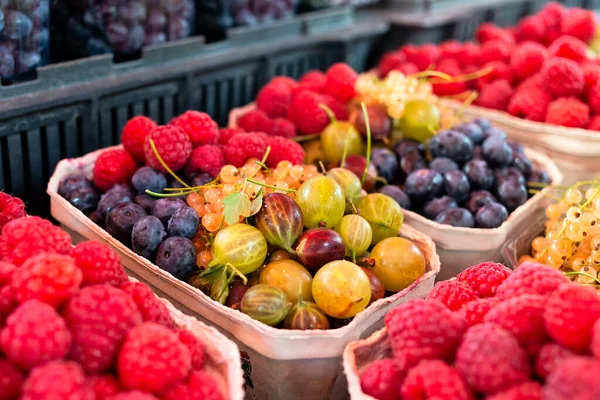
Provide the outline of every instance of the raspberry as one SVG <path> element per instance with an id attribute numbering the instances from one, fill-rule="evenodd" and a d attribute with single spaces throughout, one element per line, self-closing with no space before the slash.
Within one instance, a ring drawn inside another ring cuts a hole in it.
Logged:
<path id="1" fill-rule="evenodd" d="M 467 84 L 463 81 L 450 82 L 440 79 L 434 79 L 434 84 L 432 85 L 434 93 L 439 96 L 449 96 L 462 93 L 467 90 Z M 445 73 L 453 77 L 461 75 L 461 70 L 457 61 L 452 59 L 441 60 L 437 67 L 437 71 Z"/>
<path id="2" fill-rule="evenodd" d="M 118 286 L 128 279 L 117 254 L 112 248 L 99 242 L 91 241 L 83 242 L 76 245 L 71 254 L 77 266 L 82 271 L 83 275 L 82 286 L 87 286 L 104 283 L 115 286 Z"/>
<path id="3" fill-rule="evenodd" d="M 146 138 L 158 125 L 152 120 L 144 116 L 136 116 L 128 121 L 122 130 L 121 141 L 126 151 L 139 163 L 145 162 L 144 142 Z"/>
<path id="4" fill-rule="evenodd" d="M 513 74 L 517 79 L 522 80 L 536 74 L 542 67 L 545 61 L 548 57 L 548 51 L 544 46 L 538 43 L 526 42 L 517 46 L 511 54 L 510 63 L 511 70 Z"/>
<path id="5" fill-rule="evenodd" d="M 322 132 L 330 122 L 329 116 L 320 106 L 327 102 L 324 96 L 307 90 L 303 90 L 293 97 L 288 113 L 288 118 L 293 122 L 300 133 L 304 135 L 314 134 Z"/>
<path id="6" fill-rule="evenodd" d="M 328 95 L 322 95 L 323 104 L 331 109 L 335 116 L 338 121 L 345 121 L 349 118 L 348 111 L 346 105 L 336 100 L 332 97 Z"/>
<path id="7" fill-rule="evenodd" d="M 354 86 L 357 79 L 358 75 L 347 63 L 336 63 L 330 67 L 326 74 L 326 79 L 324 87 L 325 92 L 340 102 L 346 103 L 356 96 L 356 92 Z"/>
<path id="8" fill-rule="evenodd" d="M 585 89 L 584 88 L 585 93 L 589 93 L 590 88 L 594 85 L 600 80 L 600 66 L 596 64 L 592 63 L 587 63 L 582 66 L 582 71 L 584 75 Z"/>
<path id="9" fill-rule="evenodd" d="M 382 57 L 377 66 L 377 69 L 380 77 L 385 77 L 391 71 L 396 69 L 400 65 L 405 62 L 406 58 L 402 52 L 398 51 L 393 51 L 387 53 Z"/>
<path id="10" fill-rule="evenodd" d="M 229 142 L 224 152 L 226 162 L 237 167 L 242 167 L 248 158 L 256 158 L 261 159 L 266 151 L 266 143 L 264 139 L 255 133 L 251 132 L 235 135 Z"/>
<path id="11" fill-rule="evenodd" d="M 600 114 L 600 82 L 597 82 L 590 87 L 588 93 L 587 98 L 587 102 L 589 106 L 592 113 L 595 114 Z"/>
<path id="12" fill-rule="evenodd" d="M 594 13 L 591 11 L 578 8 L 572 8 L 567 10 L 565 16 L 561 22 L 561 30 L 562 34 L 572 36 L 579 39 L 584 42 L 587 43 L 593 38 L 596 32 L 596 19 Z"/>
<path id="13" fill-rule="evenodd" d="M 439 282 L 435 285 L 427 297 L 427 299 L 437 300 L 447 306 L 450 310 L 455 311 L 461 308 L 465 304 L 476 299 L 477 298 L 473 290 L 466 284 L 460 281 L 453 280 Z"/>
<path id="14" fill-rule="evenodd" d="M 225 166 L 225 157 L 222 150 L 216 145 L 202 145 L 193 150 L 185 167 L 185 172 L 188 177 L 192 177 L 198 173 L 207 173 L 214 177 L 218 176 L 223 166 Z"/>
<path id="15" fill-rule="evenodd" d="M 462 50 L 462 44 L 455 40 L 450 40 L 444 42 L 440 44 L 439 48 L 440 52 L 440 59 L 454 59 L 460 62 L 460 57 Z"/>
<path id="16" fill-rule="evenodd" d="M 484 44 L 490 41 L 497 40 L 503 41 L 507 45 L 513 45 L 515 41 L 513 34 L 506 29 L 501 28 L 496 25 L 492 23 L 483 23 L 479 25 L 479 26 L 475 34 L 476 38 L 479 43 Z"/>
<path id="17" fill-rule="evenodd" d="M 318 70 L 311 70 L 304 74 L 300 79 L 299 88 L 307 89 L 318 93 L 323 92 L 324 88 L 326 77 L 324 73 Z"/>
<path id="18" fill-rule="evenodd" d="M 6 325 L 0 333 L 0 346 L 4 354 L 14 363 L 24 368 L 29 369 L 47 362 L 60 359 L 67 355 L 72 341 L 72 337 L 63 320 L 52 307 L 37 300 L 30 300 L 17 308 L 6 320 Z"/>
<path id="19" fill-rule="evenodd" d="M 580 64 L 588 60 L 587 49 L 587 45 L 578 39 L 571 36 L 561 36 L 550 45 L 548 49 L 550 56 L 555 57 L 560 57 L 568 59 Z"/>
<path id="20" fill-rule="evenodd" d="M 0 289 L 0 327 L 2 327 L 6 319 L 18 305 L 16 298 L 16 294 L 15 290 L 12 286 L 8 285 Z"/>
<path id="21" fill-rule="evenodd" d="M 96 400 L 112 400 L 114 396 L 118 394 L 121 390 L 121 386 L 118 380 L 112 375 L 98 375 L 87 378 L 86 383 L 91 390 L 94 394 Z"/>
<path id="22" fill-rule="evenodd" d="M 275 168 L 279 162 L 286 160 L 290 161 L 293 165 L 304 164 L 305 152 L 301 145 L 289 139 L 281 137 L 271 137 L 268 143 L 271 149 L 267 159 L 266 163 L 269 168 Z"/>
<path id="23" fill-rule="evenodd" d="M 0 359 L 0 400 L 14 400 L 18 399 L 25 379 L 23 373 L 8 361 L 6 360 Z"/>
<path id="24" fill-rule="evenodd" d="M 216 144 L 219 139 L 219 129 L 218 125 L 208 114 L 201 112 L 192 110 L 172 119 L 169 124 L 181 128 L 189 137 L 193 148 L 203 145 L 212 144 Z"/>
<path id="25" fill-rule="evenodd" d="M 291 138 L 296 136 L 296 128 L 294 124 L 289 120 L 285 118 L 277 118 L 273 120 L 272 130 L 268 133 L 273 136 L 279 136 L 287 138 Z"/>
<path id="26" fill-rule="evenodd" d="M 459 315 L 463 317 L 468 327 L 484 322 L 484 318 L 491 309 L 495 306 L 500 303 L 500 299 L 496 298 L 485 298 L 483 299 L 478 299 L 464 304 L 462 308 L 457 311 Z"/>
<path id="27" fill-rule="evenodd" d="M 416 65 L 419 70 L 420 71 L 424 70 L 435 64 L 439 58 L 440 54 L 440 50 L 436 45 L 430 44 L 426 44 L 421 46 L 407 45 L 402 48 L 401 51 L 406 57 L 406 61 Z"/>
<path id="28" fill-rule="evenodd" d="M 595 290 L 591 288 L 570 284 L 566 284 L 557 289 L 547 301 L 545 307 L 544 318 L 546 330 L 552 339 L 559 344 L 568 349 L 575 351 L 586 351 L 590 345 L 594 324 L 600 316 L 600 298 Z"/>
<path id="29" fill-rule="evenodd" d="M 592 334 L 591 347 L 590 349 L 592 353 L 596 358 L 600 359 L 600 318 L 595 324 L 593 328 Z"/>
<path id="30" fill-rule="evenodd" d="M 546 30 L 546 26 L 544 20 L 536 16 L 528 16 L 521 19 L 517 26 L 515 35 L 518 42 L 532 41 L 534 42 L 543 43 L 545 38 Z"/>
<path id="31" fill-rule="evenodd" d="M 563 5 L 556 1 L 552 1 L 545 4 L 538 14 L 539 17 L 543 19 L 546 25 L 547 29 L 554 30 L 560 30 L 560 26 L 564 17 L 566 13 L 566 10 Z"/>
<path id="32" fill-rule="evenodd" d="M 117 367 L 121 382 L 126 388 L 144 390 L 155 393 L 162 393 L 171 386 L 182 382 L 191 370 L 191 356 L 187 346 L 180 341 L 176 333 L 158 324 L 147 322 L 132 329 L 127 336 L 120 350 L 117 363 Z"/>
<path id="33" fill-rule="evenodd" d="M 499 110 L 503 111 L 507 109 L 510 100 L 513 93 L 512 87 L 508 81 L 501 79 L 488 84 L 483 87 L 475 101 L 475 104 L 487 108 Z"/>
<path id="34" fill-rule="evenodd" d="M 506 63 L 499 61 L 493 61 L 487 63 L 483 65 L 482 69 L 488 69 L 491 71 L 485 75 L 478 78 L 473 81 L 475 87 L 480 90 L 486 85 L 497 80 L 505 80 L 512 83 L 513 78 L 512 73 L 509 67 Z"/>
<path id="35" fill-rule="evenodd" d="M 509 103 L 507 110 L 511 115 L 526 119 L 528 120 L 540 122 L 545 120 L 547 109 L 552 97 L 542 89 L 526 88 L 515 91 Z"/>
<path id="36" fill-rule="evenodd" d="M 11 286 L 16 290 L 16 298 L 19 303 L 23 303 L 31 299 L 36 299 L 56 307 L 71 297 L 79 288 L 83 278 L 82 272 L 76 265 L 72 257 L 49 253 L 41 253 L 29 259 L 14 273 L 11 282 Z"/>
<path id="37" fill-rule="evenodd" d="M 195 400 L 199 399 L 206 400 L 224 400 L 224 398 L 220 391 L 218 384 L 211 374 L 204 371 L 195 371 L 190 374 L 189 382 L 186 384 L 180 384 L 173 387 L 166 393 L 163 395 L 162 400 Z"/>
<path id="38" fill-rule="evenodd" d="M 221 145 L 227 145 L 227 144 L 232 137 L 239 133 L 244 132 L 242 129 L 236 128 L 220 128 L 219 141 L 218 143 Z"/>
<path id="39" fill-rule="evenodd" d="M 93 171 L 94 182 L 97 187 L 103 191 L 106 191 L 116 184 L 129 184 L 137 166 L 135 161 L 131 155 L 124 150 L 118 149 L 106 151 L 100 154 L 96 160 Z"/>
<path id="40" fill-rule="evenodd" d="M 545 297 L 538 295 L 525 294 L 517 297 L 507 299 L 496 306 L 488 312 L 484 319 L 487 322 L 496 323 L 509 332 L 519 341 L 522 347 L 531 355 L 536 355 L 539 351 L 542 345 L 547 341 L 548 337 L 545 332 L 543 315 L 546 301 Z"/>
<path id="41" fill-rule="evenodd" d="M 542 398 L 545 400 L 563 400 L 567 399 L 580 400 L 595 400 L 600 398 L 600 382 L 597 378 L 600 373 L 600 362 L 594 359 L 587 357 L 573 357 L 563 361 L 554 371 L 550 373 L 542 390 Z"/>
<path id="42" fill-rule="evenodd" d="M 574 61 L 563 58 L 556 57 L 546 60 L 542 68 L 541 72 L 545 87 L 553 96 L 560 97 L 579 96 L 582 92 L 584 88 L 584 77 L 580 67 Z"/>
<path id="43" fill-rule="evenodd" d="M 241 116 L 237 121 L 237 125 L 242 129 L 247 132 L 268 132 L 272 130 L 273 121 L 269 117 L 263 110 L 257 109 L 253 109 Z"/>
<path id="44" fill-rule="evenodd" d="M 526 91 L 535 89 L 539 90 L 543 90 L 543 80 L 541 75 L 539 72 L 535 74 L 526 79 L 517 86 L 517 90 L 520 91 Z M 544 116 L 545 118 L 545 113 Z"/>
<path id="45" fill-rule="evenodd" d="M 204 368 L 206 355 L 205 354 L 205 348 L 203 343 L 195 336 L 191 333 L 186 330 L 182 329 L 177 329 L 176 332 L 178 336 L 180 341 L 187 346 L 191 356 L 191 366 L 193 370 L 200 370 Z"/>
<path id="46" fill-rule="evenodd" d="M 546 122 L 551 124 L 576 128 L 586 128 L 589 122 L 590 112 L 588 105 L 573 97 L 565 97 L 554 100 L 550 103 L 547 110 L 546 118 Z"/>
<path id="47" fill-rule="evenodd" d="M 587 128 L 588 130 L 599 131 L 600 131 L 600 115 L 597 115 L 591 118 Z"/>
<path id="48" fill-rule="evenodd" d="M 407 76 L 415 74 L 419 72 L 418 68 L 415 64 L 407 62 L 406 62 L 399 64 L 394 70 L 401 72 L 403 75 Z"/>
<path id="49" fill-rule="evenodd" d="M 157 152 L 160 156 L 165 164 L 173 171 L 177 171 L 183 167 L 187 161 L 192 151 L 192 145 L 189 136 L 179 127 L 170 125 L 166 126 L 158 126 L 147 138 L 144 146 L 147 164 L 156 170 L 164 173 L 168 172 L 159 161 L 150 144 L 150 140 L 153 140 Z"/>
<path id="50" fill-rule="evenodd" d="M 407 399 L 438 399 L 469 400 L 473 398 L 466 384 L 456 370 L 440 360 L 423 360 L 415 367 L 409 371 L 402 385 L 401 390 L 402 398 Z"/>
<path id="51" fill-rule="evenodd" d="M 474 66 L 480 65 L 481 51 L 480 46 L 472 42 L 467 42 L 463 44 L 459 57 L 459 60 L 463 66 L 472 65 L 476 65 Z"/>
<path id="52" fill-rule="evenodd" d="M 363 393 L 379 400 L 396 400 L 399 398 L 400 390 L 404 375 L 392 359 L 383 359 L 372 362 L 360 373 L 360 382 Z"/>
<path id="53" fill-rule="evenodd" d="M 89 400 L 92 395 L 91 391 L 85 384 L 85 377 L 81 367 L 74 362 L 68 361 L 56 361 L 36 368 L 31 373 L 23 385 L 23 392 L 20 400 L 53 400 L 58 399 L 81 400 Z"/>
<path id="54" fill-rule="evenodd" d="M 472 390 L 488 394 L 492 394 L 499 391 L 524 382 L 529 379 L 530 371 L 528 356 L 520 347 L 518 342 L 510 333 L 494 323 L 483 323 L 471 327 L 465 334 L 456 354 L 455 367 L 468 383 Z"/>
<path id="55" fill-rule="evenodd" d="M 512 274 L 512 270 L 499 263 L 491 262 L 485 262 L 470 267 L 457 275 L 457 280 L 465 283 L 469 285 L 478 297 L 482 297 L 482 298 L 495 296 L 499 285 L 507 279 Z"/>
<path id="56" fill-rule="evenodd" d="M 3 192 L 0 192 L 0 229 L 12 220 L 21 218 L 26 217 L 25 206 L 22 200 L 16 197 L 13 197 Z"/>
<path id="57" fill-rule="evenodd" d="M 146 284 L 139 282 L 125 282 L 119 288 L 129 294 L 135 303 L 142 316 L 142 320 L 145 322 L 154 322 L 169 328 L 173 327 L 174 323 L 167 308 L 163 302 L 161 302 Z"/>
<path id="58" fill-rule="evenodd" d="M 271 82 L 263 87 L 259 92 L 256 99 L 257 108 L 265 112 L 269 118 L 274 118 L 285 117 L 291 101 L 292 92 L 290 87 L 284 84 Z"/>
<path id="59" fill-rule="evenodd" d="M 388 330 L 389 339 L 396 360 L 401 370 L 405 371 L 425 359 L 449 359 L 453 354 L 459 343 L 465 327 L 464 321 L 441 303 L 437 301 L 419 299 L 402 304 L 388 313 L 385 318 L 385 324 Z"/>
<path id="60" fill-rule="evenodd" d="M 17 268 L 16 266 L 10 263 L 0 261 L 0 287 L 1 287 L 11 282 L 12 275 Z"/>
<path id="61" fill-rule="evenodd" d="M 550 295 L 563 284 L 570 281 L 560 272 L 546 265 L 533 262 L 524 262 L 498 287 L 497 296 L 503 299 L 509 299 L 524 294 L 536 294 L 544 296 Z"/>
<path id="62" fill-rule="evenodd" d="M 504 40 L 491 40 L 484 43 L 481 47 L 480 63 L 484 64 L 495 61 L 508 62 L 510 57 L 511 49 Z"/>
<path id="63" fill-rule="evenodd" d="M 71 349 L 70 357 L 80 363 L 87 373 L 100 373 L 112 367 L 120 346 L 130 329 L 142 322 L 142 317 L 133 299 L 123 291 L 110 285 L 96 285 L 84 288 L 68 302 L 63 313 L 65 319 L 73 335 L 73 345 Z"/>
<path id="64" fill-rule="evenodd" d="M 486 398 L 488 400 L 542 400 L 541 393 L 542 387 L 540 383 L 533 381 L 530 381 L 514 386 L 511 388 Z"/>
<path id="65" fill-rule="evenodd" d="M 563 363 L 565 359 L 578 355 L 577 354 L 560 346 L 560 345 L 553 343 L 548 343 L 543 345 L 540 350 L 535 361 L 535 373 L 542 379 L 546 379 L 549 374 L 557 367 Z"/>
<path id="66" fill-rule="evenodd" d="M 272 78 L 270 82 L 271 83 L 277 85 L 282 85 L 286 86 L 291 90 L 293 90 L 297 88 L 299 83 L 292 78 L 288 76 L 277 76 L 273 78 Z"/>
<path id="67" fill-rule="evenodd" d="M 122 392 L 115 396 L 110 399 L 111 400 L 158 400 L 158 398 L 153 395 L 149 393 L 136 390 L 132 391 L 124 392 Z"/>

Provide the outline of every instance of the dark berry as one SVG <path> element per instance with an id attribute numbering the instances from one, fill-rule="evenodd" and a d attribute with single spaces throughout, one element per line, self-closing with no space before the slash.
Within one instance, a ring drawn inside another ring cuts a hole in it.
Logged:
<path id="1" fill-rule="evenodd" d="M 511 148 L 505 140 L 496 136 L 492 136 L 485 140 L 482 146 L 482 154 L 489 165 L 496 167 L 501 167 L 510 165 L 513 160 L 513 152 Z"/>
<path id="2" fill-rule="evenodd" d="M 423 145 L 416 141 L 409 139 L 402 139 L 395 144 L 393 148 L 398 157 L 401 158 L 405 153 L 411 152 L 422 153 L 424 149 Z"/>
<path id="3" fill-rule="evenodd" d="M 505 140 L 507 139 L 507 136 L 504 130 L 494 127 L 492 127 L 484 131 L 484 141 L 492 137 L 496 137 L 500 139 Z"/>
<path id="4" fill-rule="evenodd" d="M 470 123 L 465 123 L 455 127 L 453 129 L 458 131 L 462 133 L 470 139 L 473 145 L 478 145 L 482 143 L 484 139 L 484 135 L 483 130 L 477 123 L 473 122 L 468 122 Z"/>
<path id="5" fill-rule="evenodd" d="M 197 174 L 192 178 L 191 185 L 194 187 L 198 186 L 202 186 L 212 181 L 213 177 L 209 174 L 205 173 L 200 173 L 202 174 Z"/>
<path id="6" fill-rule="evenodd" d="M 94 187 L 90 186 L 82 186 L 72 191 L 67 199 L 71 204 L 81 211 L 85 211 L 93 209 L 97 206 L 100 197 L 98 193 Z"/>
<path id="7" fill-rule="evenodd" d="M 429 163 L 429 168 L 438 172 L 443 175 L 444 174 L 451 171 L 458 170 L 459 166 L 452 160 L 446 157 L 438 157 L 434 159 Z"/>
<path id="8" fill-rule="evenodd" d="M 405 183 L 405 191 L 413 202 L 422 204 L 438 196 L 443 191 L 443 178 L 441 174 L 436 171 L 428 169 L 419 169 L 408 176 Z"/>
<path id="9" fill-rule="evenodd" d="M 179 279 L 185 279 L 196 267 L 196 255 L 193 243 L 189 239 L 182 237 L 169 237 L 159 246 L 156 260 L 156 264 L 162 269 L 168 272 Z"/>
<path id="10" fill-rule="evenodd" d="M 480 208 L 487 204 L 492 203 L 497 201 L 495 197 L 489 192 L 485 190 L 476 191 L 471 193 L 470 197 L 467 203 L 467 208 L 474 216 L 478 212 Z"/>
<path id="11" fill-rule="evenodd" d="M 167 230 L 169 236 L 180 236 L 192 239 L 197 234 L 199 225 L 199 217 L 195 210 L 188 206 L 183 206 L 177 210 L 168 221 Z"/>
<path id="12" fill-rule="evenodd" d="M 132 183 L 135 188 L 140 194 L 144 194 L 148 190 L 157 193 L 161 193 L 167 185 L 167 181 L 166 176 L 162 173 L 153 169 L 153 168 L 146 166 L 138 169 L 134 174 L 132 178 Z"/>
<path id="13" fill-rule="evenodd" d="M 147 215 L 143 208 L 139 205 L 134 203 L 129 202 L 127 203 L 121 203 L 113 207 L 106 216 L 106 231 L 119 241 L 128 246 L 131 246 L 131 235 L 134 224 L 141 218 Z"/>
<path id="14" fill-rule="evenodd" d="M 132 248 L 135 253 L 148 259 L 153 260 L 158 248 L 166 235 L 166 233 L 163 225 L 159 219 L 153 216 L 145 216 L 140 219 L 134 224 L 131 237 L 132 239 Z"/>
<path id="15" fill-rule="evenodd" d="M 104 221 L 108 212 L 115 206 L 119 204 L 124 203 L 132 202 L 132 198 L 129 193 L 125 192 L 108 192 L 103 195 L 98 203 L 96 210 L 98 218 Z"/>
<path id="16" fill-rule="evenodd" d="M 187 205 L 183 199 L 179 198 L 161 198 L 154 203 L 152 207 L 151 214 L 159 219 L 166 227 L 171 216 L 180 208 Z"/>
<path id="17" fill-rule="evenodd" d="M 376 168 L 379 176 L 383 178 L 390 184 L 396 177 L 399 171 L 399 164 L 395 154 L 390 150 L 386 148 L 374 148 L 371 153 L 371 161 Z"/>
<path id="18" fill-rule="evenodd" d="M 513 162 L 514 168 L 516 168 L 526 179 L 531 175 L 533 167 L 531 161 L 525 155 L 521 154 L 515 154 L 514 160 Z"/>
<path id="19" fill-rule="evenodd" d="M 498 199 L 507 209 L 510 213 L 518 207 L 526 202 L 528 197 L 527 190 L 525 186 L 517 181 L 513 180 L 506 180 L 497 187 L 497 191 Z"/>
<path id="20" fill-rule="evenodd" d="M 379 191 L 379 192 L 388 196 L 394 199 L 402 208 L 407 209 L 411 209 L 411 202 L 409 197 L 399 186 L 393 185 L 384 185 Z"/>
<path id="21" fill-rule="evenodd" d="M 461 165 L 472 159 L 473 153 L 473 143 L 463 133 L 453 130 L 447 130 L 441 132 L 429 140 L 429 149 L 433 158 L 440 157 L 447 157 Z"/>
<path id="22" fill-rule="evenodd" d="M 469 197 L 470 191 L 470 185 L 468 177 L 464 173 L 460 171 L 450 171 L 444 175 L 444 187 L 447 195 L 452 196 L 458 203 L 465 201 Z"/>
<path id="23" fill-rule="evenodd" d="M 105 194 L 110 193 L 116 192 L 128 194 L 132 199 L 134 197 L 135 193 L 134 189 L 130 185 L 124 184 L 115 184 L 108 190 L 107 190 Z"/>
<path id="24" fill-rule="evenodd" d="M 426 163 L 418 152 L 406 152 L 400 159 L 400 169 L 405 177 L 413 172 L 422 169 L 427 168 Z"/>
<path id="25" fill-rule="evenodd" d="M 485 131 L 490 128 L 491 128 L 491 124 L 489 120 L 489 119 L 483 117 L 479 117 L 473 120 L 473 122 L 477 124 L 483 131 Z"/>
<path id="26" fill-rule="evenodd" d="M 552 181 L 549 175 L 546 171 L 538 170 L 533 170 L 529 177 L 529 182 L 535 182 L 544 184 L 548 184 L 552 183 Z"/>
<path id="27" fill-rule="evenodd" d="M 455 227 L 459 227 L 474 228 L 474 220 L 472 214 L 467 210 L 463 208 L 448 208 L 440 213 L 435 219 L 435 222 L 450 225 Z"/>
<path id="28" fill-rule="evenodd" d="M 504 206 L 495 202 L 487 204 L 480 208 L 475 217 L 475 223 L 477 228 L 496 228 L 502 225 L 502 224 L 508 217 L 508 212 Z"/>
<path id="29" fill-rule="evenodd" d="M 78 174 L 70 175 L 63 179 L 60 183 L 58 188 L 58 192 L 62 197 L 69 198 L 71 193 L 75 190 L 81 188 L 81 187 L 92 186 L 92 182 L 84 177 L 86 176 Z"/>
<path id="30" fill-rule="evenodd" d="M 425 204 L 422 211 L 423 215 L 427 218 L 433 220 L 443 211 L 450 208 L 457 208 L 458 206 L 455 199 L 449 196 L 442 196 L 442 197 L 434 199 Z"/>
<path id="31" fill-rule="evenodd" d="M 523 175 L 517 168 L 513 167 L 506 167 L 498 169 L 494 172 L 496 181 L 496 185 L 499 185 L 506 180 L 515 180 L 522 184 L 526 183 L 525 179 Z"/>
<path id="32" fill-rule="evenodd" d="M 477 159 L 483 160 L 484 158 L 483 157 L 482 150 L 480 145 L 476 145 L 478 146 L 474 146 L 473 153 L 473 158 L 474 160 Z"/>
<path id="33" fill-rule="evenodd" d="M 157 200 L 157 198 L 150 196 L 146 194 L 139 194 L 135 196 L 134 201 L 137 205 L 138 204 L 144 208 L 144 209 L 147 213 L 151 213 L 151 210 L 153 205 Z"/>
<path id="34" fill-rule="evenodd" d="M 465 164 L 463 170 L 469 180 L 471 188 L 475 190 L 487 190 L 491 189 L 494 183 L 494 176 L 486 161 L 474 159 Z"/>
<path id="35" fill-rule="evenodd" d="M 513 151 L 514 156 L 519 155 L 525 155 L 524 146 L 519 143 L 514 141 L 508 140 L 507 141 L 507 142 Z"/>

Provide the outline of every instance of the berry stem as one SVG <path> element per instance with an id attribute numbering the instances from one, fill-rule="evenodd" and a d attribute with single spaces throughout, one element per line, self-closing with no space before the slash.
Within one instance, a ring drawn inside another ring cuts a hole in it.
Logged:
<path id="1" fill-rule="evenodd" d="M 327 105 L 323 104 L 319 104 L 319 108 L 320 108 L 325 111 L 330 119 L 330 123 L 333 124 L 337 123 L 337 120 L 335 115 L 331 109 Z"/>
<path id="2" fill-rule="evenodd" d="M 297 136 L 291 139 L 292 140 L 296 142 L 302 142 L 320 138 L 321 134 L 319 132 L 318 134 L 306 135 Z"/>
<path id="3" fill-rule="evenodd" d="M 186 188 L 190 189 L 190 186 L 177 176 L 164 161 L 160 155 L 154 143 L 153 139 L 149 139 L 149 143 L 155 155 L 160 163 L 170 175 L 180 183 Z"/>
<path id="4" fill-rule="evenodd" d="M 361 106 L 364 116 L 367 133 L 367 143 L 366 164 L 365 169 L 361 181 L 361 185 L 364 185 L 367 175 L 370 163 L 371 151 L 371 132 L 369 118 L 366 106 L 364 102 L 361 102 Z"/>
<path id="5" fill-rule="evenodd" d="M 567 272 L 563 274 L 566 276 L 576 275 L 580 275 L 593 279 L 596 283 L 600 284 L 600 280 L 593 276 L 585 273 L 576 271 L 571 271 L 573 272 Z"/>
<path id="6" fill-rule="evenodd" d="M 270 188 L 275 190 L 279 190 L 287 192 L 295 193 L 297 191 L 294 189 L 289 189 L 281 188 L 256 181 L 250 178 L 243 176 L 247 182 L 248 182 L 264 187 Z"/>

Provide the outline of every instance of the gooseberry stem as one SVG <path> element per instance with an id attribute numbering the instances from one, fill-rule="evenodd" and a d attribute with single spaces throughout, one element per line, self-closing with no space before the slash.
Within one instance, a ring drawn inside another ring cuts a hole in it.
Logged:
<path id="1" fill-rule="evenodd" d="M 576 275 L 580 275 L 593 279 L 596 283 L 600 284 L 600 280 L 599 280 L 593 276 L 586 273 L 575 271 L 571 271 L 573 272 L 567 272 L 563 274 L 566 276 Z"/>
<path id="2" fill-rule="evenodd" d="M 337 120 L 335 115 L 333 111 L 327 105 L 323 104 L 319 104 L 319 108 L 320 108 L 327 113 L 327 114 L 330 119 L 330 123 L 335 124 L 333 123 L 337 123 Z"/>
<path id="3" fill-rule="evenodd" d="M 297 142 L 301 142 L 308 141 L 319 138 L 322 135 L 319 133 L 317 134 L 307 135 L 297 136 L 291 139 L 294 141 Z"/>
<path id="4" fill-rule="evenodd" d="M 371 132 L 369 119 L 368 114 L 365 103 L 361 101 L 361 106 L 364 116 L 367 133 L 367 145 L 366 164 L 364 172 L 362 178 L 361 182 L 361 186 L 364 185 L 367 175 L 370 163 L 371 149 Z"/>
<path id="5" fill-rule="evenodd" d="M 149 139 L 149 143 L 153 151 L 159 162 L 163 167 L 169 174 L 186 188 L 191 189 L 191 187 L 176 175 L 164 161 L 160 155 L 154 143 L 153 139 Z"/>
<path id="6" fill-rule="evenodd" d="M 279 190 L 287 192 L 295 193 L 296 191 L 295 189 L 291 189 L 281 188 L 271 185 L 259 182 L 252 179 L 244 176 L 245 180 L 248 182 L 264 187 L 270 188 L 275 190 Z"/>

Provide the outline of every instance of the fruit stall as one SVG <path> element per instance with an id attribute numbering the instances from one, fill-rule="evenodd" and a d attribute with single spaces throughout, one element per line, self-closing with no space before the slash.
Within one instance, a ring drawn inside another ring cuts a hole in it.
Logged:
<path id="1" fill-rule="evenodd" d="M 270 0 L 109 0 L 0 0 L 0 400 L 476 400 L 600 400 L 600 149 L 600 3 L 592 0 L 562 1 Z"/>

